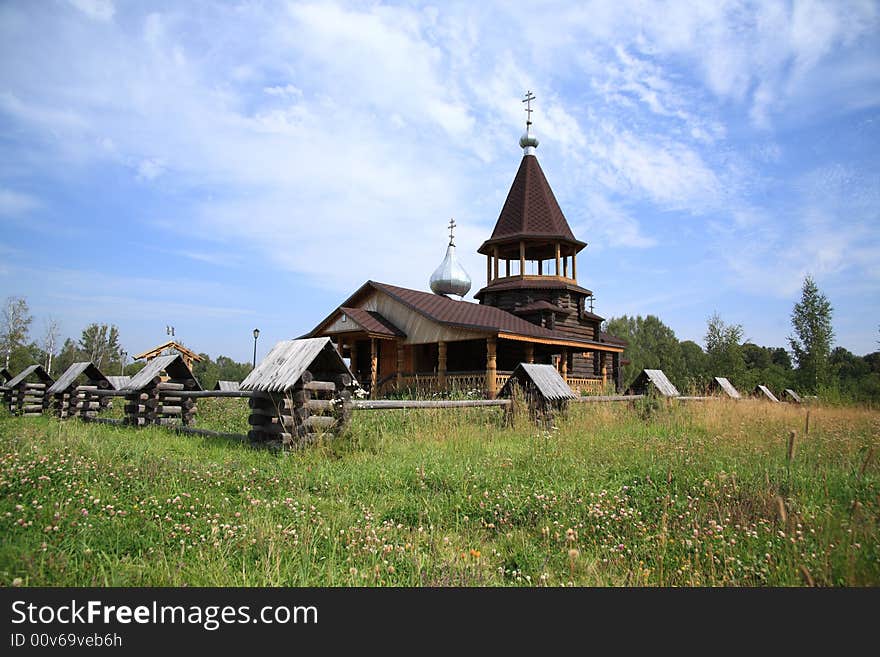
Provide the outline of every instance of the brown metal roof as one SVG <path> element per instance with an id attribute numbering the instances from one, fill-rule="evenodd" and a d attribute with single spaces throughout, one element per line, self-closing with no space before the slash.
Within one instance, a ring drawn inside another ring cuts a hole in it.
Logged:
<path id="1" fill-rule="evenodd" d="M 588 296 L 592 295 L 592 291 L 561 279 L 553 276 L 543 276 L 545 277 L 527 278 L 512 278 L 508 280 L 496 279 L 497 282 L 493 282 L 480 290 L 474 295 L 476 299 L 481 299 L 484 293 L 490 291 L 497 292 L 512 289 L 565 289 L 579 293 Z"/>
<path id="2" fill-rule="evenodd" d="M 605 342 L 610 344 L 624 346 L 628 345 L 628 341 L 624 339 L 612 335 L 604 332 L 600 332 L 599 337 L 599 342 Z"/>
<path id="3" fill-rule="evenodd" d="M 541 238 L 568 242 L 582 249 L 586 244 L 576 239 L 535 156 L 524 155 L 490 239 L 483 243 L 478 251 L 483 254 L 489 254 L 491 245 L 527 238 Z"/>
<path id="4" fill-rule="evenodd" d="M 576 343 L 585 347 L 603 346 L 603 342 L 577 339 L 557 331 L 547 329 L 531 323 L 499 308 L 470 302 L 453 300 L 448 297 L 372 281 L 368 281 L 338 307 L 310 332 L 305 337 L 317 337 L 342 308 L 351 308 L 368 293 L 374 290 L 380 291 L 429 319 L 438 323 L 490 333 L 506 334 L 553 343 Z M 619 348 L 620 344 L 607 341 L 608 346 Z"/>
<path id="5" fill-rule="evenodd" d="M 362 308 L 352 307 L 341 307 L 339 310 L 348 316 L 369 334 L 381 336 L 386 336 L 391 338 L 398 337 L 406 337 L 405 333 L 399 329 L 385 317 L 376 311 L 368 311 Z"/>

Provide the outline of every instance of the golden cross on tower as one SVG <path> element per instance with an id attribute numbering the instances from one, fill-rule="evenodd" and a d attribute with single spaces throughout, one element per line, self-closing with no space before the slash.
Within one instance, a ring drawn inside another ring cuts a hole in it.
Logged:
<path id="1" fill-rule="evenodd" d="M 534 94 L 529 90 L 526 94 L 522 102 L 527 104 L 526 110 L 527 114 L 527 118 L 526 125 L 527 133 L 532 123 L 531 118 L 531 114 L 533 111 L 531 108 L 531 101 L 536 98 Z"/>
<path id="2" fill-rule="evenodd" d="M 451 245 L 455 244 L 454 243 L 454 229 L 457 225 L 455 222 L 454 218 L 451 218 L 449 222 L 450 244 Z"/>

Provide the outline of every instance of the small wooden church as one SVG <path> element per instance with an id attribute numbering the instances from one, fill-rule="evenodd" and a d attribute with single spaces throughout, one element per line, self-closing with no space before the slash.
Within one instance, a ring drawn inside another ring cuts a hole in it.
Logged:
<path id="1" fill-rule="evenodd" d="M 538 143 L 528 119 L 520 144 L 524 154 L 492 233 L 477 251 L 486 257 L 486 285 L 474 295 L 479 303 L 452 299 L 452 295 L 464 296 L 471 289 L 470 279 L 455 257 L 454 222 L 450 222 L 450 238 L 445 259 L 430 280 L 431 293 L 369 280 L 318 324 L 306 337 L 330 336 L 342 356 L 350 359 L 350 369 L 374 398 L 396 387 L 480 390 L 493 399 L 519 363 L 552 364 L 573 389 L 601 394 L 609 385 L 621 389 L 621 358 L 626 342 L 601 331 L 602 317 L 592 311 L 593 292 L 579 284 L 577 276 L 577 255 L 588 245 L 574 236 L 534 153 Z"/>

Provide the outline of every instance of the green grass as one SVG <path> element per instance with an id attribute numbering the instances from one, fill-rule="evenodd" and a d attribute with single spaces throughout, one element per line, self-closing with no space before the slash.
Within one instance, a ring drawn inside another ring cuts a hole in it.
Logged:
<path id="1" fill-rule="evenodd" d="M 812 408 L 809 435 L 804 435 L 805 410 L 791 405 L 720 402 L 667 405 L 579 404 L 549 432 L 524 422 L 505 428 L 499 409 L 358 412 L 346 435 L 302 452 L 275 454 L 226 440 L 177 435 L 157 428 L 144 430 L 46 419 L 0 417 L 0 583 L 37 586 L 274 585 L 724 585 L 745 586 L 817 584 L 855 586 L 880 584 L 880 509 L 878 505 L 880 413 L 863 409 Z M 245 401 L 199 400 L 199 427 L 241 432 L 246 425 Z M 794 459 L 787 460 L 789 431 L 798 431 Z"/>

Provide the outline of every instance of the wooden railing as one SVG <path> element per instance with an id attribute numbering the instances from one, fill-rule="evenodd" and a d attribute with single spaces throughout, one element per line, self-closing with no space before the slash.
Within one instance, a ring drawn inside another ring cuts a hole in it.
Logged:
<path id="1" fill-rule="evenodd" d="M 582 378 L 568 377 L 567 382 L 570 387 L 578 394 L 597 395 L 604 395 L 606 392 L 606 382 L 601 378 Z"/>
<path id="2" fill-rule="evenodd" d="M 446 374 L 443 390 L 466 393 L 470 392 L 483 393 L 486 388 L 486 371 L 470 371 L 468 372 L 451 372 Z M 441 390 L 440 377 L 432 372 L 424 374 L 406 374 L 400 378 L 400 387 L 417 390 L 421 392 L 429 392 Z M 501 389 L 508 379 L 512 372 L 496 372 L 496 391 Z M 393 379 L 388 381 L 384 388 L 380 388 L 380 394 L 394 389 L 396 383 Z"/>

